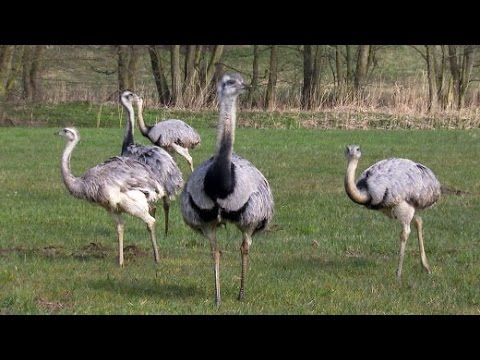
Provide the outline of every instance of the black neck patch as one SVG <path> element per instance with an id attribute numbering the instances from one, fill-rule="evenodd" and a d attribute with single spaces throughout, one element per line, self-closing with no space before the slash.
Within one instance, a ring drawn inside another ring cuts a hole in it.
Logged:
<path id="1" fill-rule="evenodd" d="M 235 168 L 233 163 L 229 159 L 220 157 L 221 158 L 215 158 L 207 172 L 204 179 L 204 191 L 214 201 L 219 198 L 224 199 L 234 191 L 236 182 L 235 175 Z"/>
<path id="2" fill-rule="evenodd" d="M 127 151 L 129 146 L 133 144 L 134 144 L 134 142 L 132 130 L 132 125 L 130 121 L 128 119 L 127 126 L 127 131 L 124 138 L 121 155 L 124 155 Z"/>

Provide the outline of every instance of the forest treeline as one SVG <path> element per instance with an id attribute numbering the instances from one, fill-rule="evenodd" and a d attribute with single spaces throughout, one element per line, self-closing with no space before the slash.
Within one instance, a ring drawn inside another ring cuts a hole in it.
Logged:
<path id="1" fill-rule="evenodd" d="M 86 100 L 99 102 L 117 101 L 119 92 L 128 89 L 151 94 L 159 106 L 186 109 L 210 108 L 216 101 L 216 81 L 225 71 L 239 71 L 251 86 L 242 101 L 245 108 L 269 110 L 281 109 L 322 110 L 343 106 L 409 108 L 422 112 L 435 112 L 445 110 L 460 110 L 466 107 L 477 107 L 480 100 L 478 88 L 479 57 L 477 45 L 431 45 L 409 46 L 408 55 L 397 46 L 363 45 L 256 45 L 247 46 L 201 45 L 129 45 L 75 46 L 21 45 L 0 45 L 0 101 L 2 112 L 6 105 Z M 377 75 L 387 52 L 400 63 L 402 55 L 418 57 L 421 67 L 417 76 L 410 79 L 410 84 L 403 79 L 387 83 Z"/>

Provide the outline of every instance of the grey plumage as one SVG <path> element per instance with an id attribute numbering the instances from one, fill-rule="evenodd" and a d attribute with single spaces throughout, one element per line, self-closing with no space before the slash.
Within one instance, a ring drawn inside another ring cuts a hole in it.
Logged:
<path id="1" fill-rule="evenodd" d="M 174 143 L 188 149 L 192 149 L 200 143 L 201 141 L 199 134 L 192 127 L 181 120 L 177 119 L 167 119 L 159 122 L 150 128 L 148 135 L 148 138 L 157 145 L 168 149 Z"/>
<path id="2" fill-rule="evenodd" d="M 161 184 L 157 181 L 155 176 L 148 166 L 134 159 L 127 157 L 113 157 L 91 168 L 79 177 L 73 175 L 70 168 L 70 155 L 80 139 L 78 131 L 74 128 L 65 128 L 57 134 L 68 140 L 62 155 L 61 167 L 62 177 L 67 188 L 74 197 L 86 200 L 104 207 L 111 215 L 116 222 L 119 247 L 119 264 L 123 267 L 123 241 L 124 223 L 120 213 L 125 212 L 142 220 L 146 223 L 151 238 L 155 261 L 159 261 L 158 249 L 156 244 L 155 229 L 155 219 L 149 213 L 150 207 L 159 199 L 165 196 L 165 192 Z"/>
<path id="3" fill-rule="evenodd" d="M 124 91 L 121 95 L 120 100 L 126 111 L 126 125 L 124 138 L 121 155 L 133 158 L 148 165 L 154 174 L 157 180 L 162 186 L 165 192 L 163 199 L 163 205 L 165 216 L 165 235 L 168 235 L 168 222 L 170 202 L 183 187 L 183 178 L 180 170 L 170 154 L 160 147 L 153 145 L 142 145 L 134 143 L 134 115 L 133 102 L 138 101 L 138 96 L 130 91 Z M 155 212 L 155 207 L 153 207 L 153 215 Z"/>
<path id="4" fill-rule="evenodd" d="M 138 123 L 142 135 L 146 137 L 154 144 L 163 148 L 172 154 L 177 152 L 180 156 L 184 157 L 189 164 L 191 170 L 193 173 L 193 160 L 188 150 L 194 148 L 201 143 L 201 139 L 197 131 L 183 121 L 182 120 L 174 119 L 164 120 L 152 126 L 146 125 L 143 118 L 143 99 L 139 97 L 137 101 Z"/>
<path id="5" fill-rule="evenodd" d="M 371 199 L 367 207 L 376 208 L 388 208 L 396 205 L 401 201 L 405 201 L 419 210 L 427 208 L 435 203 L 440 198 L 440 184 L 431 170 L 423 165 L 412 161 L 408 159 L 394 158 L 389 158 L 378 162 L 366 169 L 360 176 L 357 182 L 357 186 L 359 190 L 368 193 Z"/>
<path id="6" fill-rule="evenodd" d="M 408 159 L 392 158 L 381 160 L 367 168 L 359 177 L 355 183 L 354 178 L 355 172 L 361 153 L 359 146 L 351 145 L 346 148 L 348 163 L 345 179 L 345 190 L 351 200 L 368 208 L 381 211 L 386 215 L 400 221 L 402 225 L 401 241 L 397 277 L 401 278 L 405 246 L 411 231 L 410 224 L 413 219 L 417 228 L 422 268 L 431 273 L 425 254 L 423 242 L 422 226 L 423 222 L 416 212 L 432 206 L 441 198 L 441 185 L 431 169 L 421 164 Z"/>
<path id="7" fill-rule="evenodd" d="M 252 235 L 266 228 L 272 219 L 274 206 L 272 194 L 267 180 L 260 171 L 248 161 L 233 153 L 233 148 L 236 118 L 236 99 L 245 87 L 242 77 L 237 74 L 227 75 L 222 77 L 218 84 L 218 92 L 220 100 L 220 110 L 217 139 L 217 148 L 214 156 L 199 166 L 191 175 L 187 182 L 181 195 L 181 212 L 186 223 L 195 230 L 200 232 L 209 239 L 214 263 L 215 287 L 215 299 L 217 306 L 220 301 L 219 262 L 220 253 L 216 242 L 216 229 L 219 224 L 230 222 L 236 225 L 242 233 L 243 237 L 241 248 L 242 264 L 241 281 L 239 298 L 243 300 L 249 249 L 252 242 Z"/>

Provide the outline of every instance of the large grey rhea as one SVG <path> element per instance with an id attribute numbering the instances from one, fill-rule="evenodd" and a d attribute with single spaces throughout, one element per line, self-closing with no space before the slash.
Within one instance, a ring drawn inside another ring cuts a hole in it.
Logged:
<path id="1" fill-rule="evenodd" d="M 421 264 L 424 270 L 431 273 L 424 249 L 422 229 L 422 219 L 416 213 L 433 205 L 441 198 L 441 185 L 432 171 L 424 165 L 408 159 L 392 158 L 381 160 L 366 169 L 355 182 L 355 173 L 361 154 L 360 147 L 356 145 L 348 145 L 345 152 L 348 162 L 344 183 L 346 192 L 351 200 L 370 209 L 382 211 L 386 215 L 399 221 L 402 225 L 402 230 L 400 238 L 400 248 L 398 264 L 396 274 L 398 279 L 401 278 L 405 248 L 411 230 L 410 225 L 413 219 L 417 230 Z"/>
<path id="2" fill-rule="evenodd" d="M 182 120 L 176 119 L 170 119 L 161 121 L 152 126 L 145 124 L 143 117 L 143 99 L 139 97 L 137 103 L 138 123 L 142 135 L 146 137 L 154 144 L 163 148 L 171 153 L 176 153 L 185 158 L 189 165 L 192 172 L 193 172 L 193 160 L 188 150 L 196 147 L 202 141 L 196 130 Z"/>
<path id="3" fill-rule="evenodd" d="M 159 199 L 165 196 L 165 191 L 162 185 L 156 180 L 156 176 L 147 165 L 129 157 L 113 157 L 87 170 L 82 176 L 76 177 L 72 172 L 70 166 L 71 155 L 80 138 L 78 131 L 74 128 L 64 128 L 58 134 L 66 139 L 66 145 L 61 158 L 61 173 L 67 189 L 74 197 L 88 201 L 104 207 L 110 214 L 116 222 L 119 252 L 119 265 L 123 266 L 124 262 L 123 247 L 124 223 L 121 214 L 125 212 L 144 221 L 150 234 L 155 260 L 159 258 L 155 234 L 155 219 L 150 213 L 151 206 Z"/>
<path id="4" fill-rule="evenodd" d="M 164 232 L 167 236 L 169 227 L 169 213 L 170 203 L 180 191 L 183 186 L 183 180 L 181 172 L 171 155 L 163 149 L 154 145 L 142 145 L 134 143 L 134 123 L 135 115 L 133 107 L 133 103 L 140 100 L 139 96 L 128 90 L 121 93 L 120 100 L 125 109 L 126 117 L 126 125 L 121 155 L 133 158 L 146 164 L 153 172 L 157 180 L 163 187 L 165 194 L 162 199 L 165 219 L 165 227 Z M 156 208 L 153 203 L 151 210 L 152 217 L 155 217 Z"/>
<path id="5" fill-rule="evenodd" d="M 226 222 L 234 223 L 242 234 L 242 243 L 240 248 L 242 264 L 241 271 L 239 299 L 244 299 L 245 285 L 249 250 L 252 243 L 252 236 L 266 228 L 273 216 L 273 198 L 268 181 L 260 171 L 253 165 L 233 152 L 233 146 L 235 138 L 236 116 L 236 103 L 238 96 L 247 88 L 240 74 L 225 74 L 218 83 L 217 87 L 220 104 L 219 119 L 217 127 L 217 139 L 215 155 L 195 169 L 188 180 L 181 194 L 181 210 L 184 220 L 190 227 L 199 232 L 209 239 L 214 265 L 215 293 L 215 301 L 218 306 L 220 302 L 220 293 L 219 270 L 220 251 L 217 244 L 216 230 L 219 225 Z"/>

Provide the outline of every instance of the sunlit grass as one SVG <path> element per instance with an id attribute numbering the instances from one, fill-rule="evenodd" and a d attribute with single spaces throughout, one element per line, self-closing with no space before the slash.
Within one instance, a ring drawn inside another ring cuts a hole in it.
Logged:
<path id="1" fill-rule="evenodd" d="M 480 183 L 478 176 L 480 146 L 478 130 L 450 131 L 372 130 L 368 131 L 241 128 L 237 130 L 235 150 L 256 165 L 269 180 L 275 200 L 275 215 L 270 231 L 255 237 L 251 250 L 245 302 L 236 301 L 239 288 L 241 235 L 232 225 L 220 230 L 222 303 L 218 311 L 213 305 L 213 268 L 208 241 L 184 225 L 177 200 L 172 205 L 169 237 L 163 237 L 163 220 L 157 222 L 157 230 L 161 264 L 155 266 L 145 225 L 137 219 L 126 216 L 125 246 L 135 246 L 136 252 L 127 252 L 125 269 L 118 268 L 115 227 L 109 215 L 101 208 L 73 198 L 66 190 L 61 178 L 59 164 L 64 140 L 53 135 L 57 128 L 1 128 L 0 134 L 0 313 L 7 314 L 408 314 L 476 314 L 480 311 L 479 268 L 480 214 Z M 402 282 L 396 281 L 395 272 L 398 257 L 400 225 L 382 215 L 354 204 L 344 194 L 343 179 L 346 163 L 343 153 L 345 144 L 361 144 L 363 151 L 359 172 L 379 159 L 392 156 L 411 158 L 430 166 L 445 185 L 470 193 L 462 196 L 446 195 L 436 207 L 423 212 L 426 253 L 433 273 L 429 275 L 421 271 L 416 235 L 414 230 L 407 245 Z M 72 168 L 77 175 L 120 151 L 123 132 L 121 128 L 96 129 L 79 127 L 82 140 L 72 155 Z M 198 128 L 203 144 L 191 152 L 196 166 L 212 155 L 215 142 L 215 129 L 206 125 Z M 181 158 L 179 164 L 185 177 L 190 174 L 185 162 Z M 138 133 L 137 142 L 147 143 Z"/>

